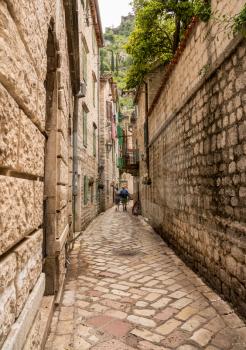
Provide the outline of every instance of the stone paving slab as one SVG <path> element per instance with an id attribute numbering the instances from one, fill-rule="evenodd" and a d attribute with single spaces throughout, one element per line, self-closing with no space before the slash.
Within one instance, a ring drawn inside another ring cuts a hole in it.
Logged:
<path id="1" fill-rule="evenodd" d="M 51 330 L 46 346 L 46 350 L 85 350 L 89 349 L 102 350 L 166 350 L 170 349 L 185 350 L 203 349 L 208 350 L 246 350 L 246 326 L 229 305 L 225 302 L 214 292 L 191 270 L 183 263 L 142 218 L 133 217 L 127 213 L 121 213 L 110 210 L 96 218 L 77 241 L 71 254 L 64 294 L 60 310 L 55 311 L 52 323 Z"/>

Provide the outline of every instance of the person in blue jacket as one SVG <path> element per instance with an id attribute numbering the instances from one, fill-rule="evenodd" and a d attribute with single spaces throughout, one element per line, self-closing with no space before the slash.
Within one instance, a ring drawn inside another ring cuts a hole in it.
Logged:
<path id="1" fill-rule="evenodd" d="M 120 199 L 123 206 L 123 211 L 127 211 L 127 203 L 130 196 L 128 191 L 126 187 L 126 185 L 121 187 L 123 188 L 120 191 L 119 196 L 120 194 Z"/>

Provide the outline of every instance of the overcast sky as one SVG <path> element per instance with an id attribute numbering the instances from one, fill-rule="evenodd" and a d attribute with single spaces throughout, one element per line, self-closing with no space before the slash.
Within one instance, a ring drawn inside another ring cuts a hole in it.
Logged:
<path id="1" fill-rule="evenodd" d="M 104 31 L 105 27 L 118 26 L 120 23 L 121 16 L 124 16 L 131 12 L 130 0 L 99 0 L 100 12 L 102 21 L 103 29 Z"/>

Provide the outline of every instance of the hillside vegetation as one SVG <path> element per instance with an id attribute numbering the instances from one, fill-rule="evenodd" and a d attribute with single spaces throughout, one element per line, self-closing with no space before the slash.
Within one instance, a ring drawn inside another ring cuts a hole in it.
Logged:
<path id="1" fill-rule="evenodd" d="M 134 26 L 134 16 L 130 14 L 127 16 L 122 17 L 121 23 L 118 27 L 112 28 L 106 28 L 104 36 L 105 43 L 105 47 L 101 50 L 100 54 L 101 66 L 101 74 L 112 74 L 114 80 L 117 84 L 120 92 L 120 103 L 122 112 L 128 112 L 132 107 L 132 100 L 131 96 L 124 94 L 124 90 L 126 85 L 126 75 L 128 70 L 131 65 L 132 61 L 130 56 L 126 53 L 125 46 L 132 31 Z"/>

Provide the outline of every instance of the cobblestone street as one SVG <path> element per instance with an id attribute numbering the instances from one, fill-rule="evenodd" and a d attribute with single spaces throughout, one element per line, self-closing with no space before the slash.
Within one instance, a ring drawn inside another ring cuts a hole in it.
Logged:
<path id="1" fill-rule="evenodd" d="M 71 256 L 62 304 L 60 310 L 55 312 L 49 337 L 46 346 L 46 350 L 84 350 L 88 349 L 103 350 L 129 350 L 133 349 L 146 350 L 162 350 L 167 349 L 190 350 L 200 349 L 213 350 L 246 350 L 246 328 L 244 323 L 222 299 L 216 294 L 193 272 L 183 263 L 142 218 L 135 218 L 127 213 L 117 212 L 111 209 L 92 222 L 83 234 L 76 242 Z"/>

